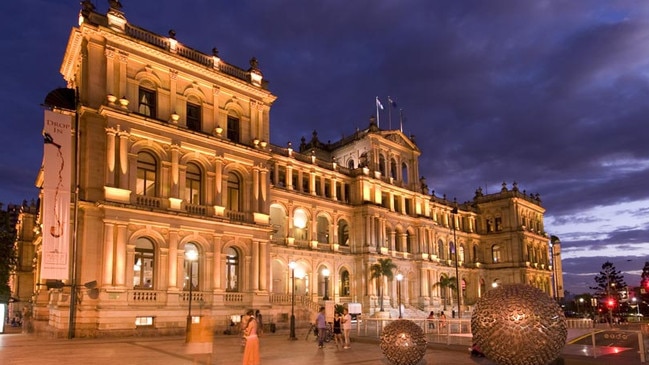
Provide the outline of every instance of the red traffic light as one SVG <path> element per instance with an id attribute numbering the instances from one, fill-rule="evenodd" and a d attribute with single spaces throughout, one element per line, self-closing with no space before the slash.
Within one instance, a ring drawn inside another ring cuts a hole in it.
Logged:
<path id="1" fill-rule="evenodd" d="M 615 305 L 615 300 L 613 299 L 608 299 L 607 302 L 607 307 L 609 308 L 613 308 Z"/>

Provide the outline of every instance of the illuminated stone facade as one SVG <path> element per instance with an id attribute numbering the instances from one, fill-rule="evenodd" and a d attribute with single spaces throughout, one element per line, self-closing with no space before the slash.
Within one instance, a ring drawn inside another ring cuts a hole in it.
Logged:
<path id="1" fill-rule="evenodd" d="M 493 282 L 527 282 L 551 293 L 551 273 L 541 200 L 511 187 L 490 195 L 478 191 L 472 201 L 457 204 L 431 194 L 420 175 L 419 150 L 414 139 L 397 130 L 381 130 L 372 119 L 366 128 L 334 143 L 321 143 L 316 134 L 298 144 L 278 146 L 270 143 L 270 109 L 276 98 L 269 90 L 257 60 L 251 58 L 250 67 L 243 70 L 220 59 L 216 50 L 207 55 L 184 45 L 171 33 L 163 37 L 132 25 L 116 6 L 103 15 L 84 2 L 79 25 L 72 30 L 60 71 L 70 88 L 79 88 L 79 123 L 78 284 L 97 281 L 100 296 L 93 300 L 82 287 L 75 329 L 79 335 L 142 332 L 177 333 L 184 328 L 189 296 L 188 289 L 192 281 L 194 314 L 214 316 L 217 327 L 227 328 L 230 316 L 241 314 L 247 308 L 260 308 L 266 321 L 287 329 L 291 305 L 290 262 L 296 262 L 295 305 L 298 327 L 310 321 L 325 293 L 323 270 L 330 270 L 328 296 L 337 303 L 362 303 L 363 314 L 375 313 L 382 299 L 387 308 L 396 308 L 396 282 L 385 282 L 383 298 L 378 298 L 377 281 L 370 278 L 369 267 L 380 258 L 391 258 L 404 277 L 402 300 L 411 315 L 458 305 L 450 291 L 435 285 L 442 275 L 455 276 L 454 226 L 457 239 L 462 311 L 468 310 Z M 35 312 L 44 327 L 65 330 L 69 311 L 68 287 L 49 290 L 39 286 Z M 188 251 L 199 252 L 195 263 L 184 259 Z"/>

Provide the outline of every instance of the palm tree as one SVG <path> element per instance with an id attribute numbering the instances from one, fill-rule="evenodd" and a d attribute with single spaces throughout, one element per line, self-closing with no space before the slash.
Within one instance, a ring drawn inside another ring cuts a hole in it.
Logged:
<path id="1" fill-rule="evenodd" d="M 448 288 L 453 292 L 457 290 L 456 279 L 455 277 L 451 277 L 446 274 L 442 274 L 439 281 L 433 285 L 433 288 L 440 287 L 442 290 L 442 294 L 443 310 L 446 311 L 446 307 L 448 295 Z"/>
<path id="2" fill-rule="evenodd" d="M 371 269 L 371 279 L 378 279 L 378 283 L 380 307 L 380 311 L 383 312 L 384 310 L 383 304 L 382 289 L 383 276 L 387 277 L 390 280 L 392 280 L 394 276 L 392 271 L 397 268 L 397 265 L 393 263 L 391 259 L 387 258 L 385 259 L 379 259 L 377 263 L 373 264 L 370 269 Z"/>

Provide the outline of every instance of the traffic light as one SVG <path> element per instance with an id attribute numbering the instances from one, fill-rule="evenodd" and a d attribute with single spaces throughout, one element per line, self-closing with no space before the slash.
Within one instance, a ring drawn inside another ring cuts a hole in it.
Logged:
<path id="1" fill-rule="evenodd" d="M 613 298 L 609 298 L 606 303 L 606 304 L 609 309 L 613 309 L 615 307 L 615 303 L 616 304 L 614 299 Z"/>

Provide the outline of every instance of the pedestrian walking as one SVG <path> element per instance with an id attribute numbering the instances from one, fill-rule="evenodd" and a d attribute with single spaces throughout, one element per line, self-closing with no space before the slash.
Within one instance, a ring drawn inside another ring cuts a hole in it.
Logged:
<path id="1" fill-rule="evenodd" d="M 434 324 L 435 316 L 434 311 L 430 311 L 428 318 L 427 316 L 428 322 L 428 328 L 431 329 L 435 329 L 435 322 Z"/>
<path id="2" fill-rule="evenodd" d="M 326 328 L 325 307 L 321 306 L 318 314 L 316 318 L 316 326 L 318 330 L 318 348 L 321 349 L 324 347 L 324 342 L 326 330 Z"/>
<path id="3" fill-rule="evenodd" d="M 257 334 L 260 338 L 263 334 L 263 322 L 262 315 L 260 312 L 260 310 L 256 310 L 255 313 L 255 319 L 257 322 L 257 326 L 258 326 L 257 330 Z"/>

